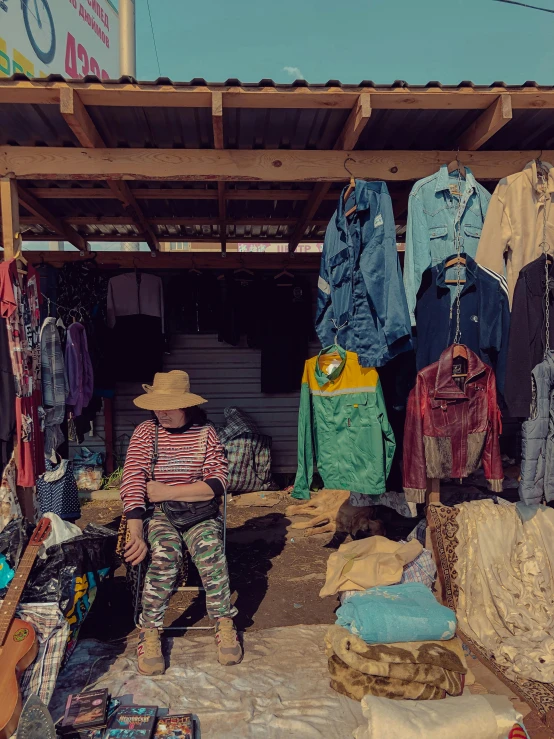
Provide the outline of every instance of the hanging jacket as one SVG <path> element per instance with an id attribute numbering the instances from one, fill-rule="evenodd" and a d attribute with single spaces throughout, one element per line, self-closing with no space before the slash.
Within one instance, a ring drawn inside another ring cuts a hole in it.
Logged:
<path id="1" fill-rule="evenodd" d="M 435 174 L 421 180 L 414 185 L 409 198 L 404 267 L 404 283 L 412 325 L 416 325 L 414 311 L 421 278 L 425 270 L 440 263 L 449 255 L 457 251 L 455 244 L 455 232 L 459 227 L 461 251 L 475 258 L 490 198 L 489 192 L 476 181 L 470 169 L 466 167 L 466 178 L 461 180 L 462 192 L 458 193 L 459 185 L 458 171 L 449 174 L 447 165 L 443 165 Z M 459 209 L 461 214 L 458 224 L 458 213 Z M 494 270 L 503 274 L 503 270 Z"/>
<path id="2" fill-rule="evenodd" d="M 94 385 L 92 365 L 88 351 L 86 332 L 84 326 L 79 323 L 72 323 L 67 330 L 66 363 L 69 386 L 69 393 L 67 399 L 67 403 L 76 418 L 80 416 L 83 410 L 88 404 L 92 398 Z"/>
<path id="3" fill-rule="evenodd" d="M 498 408 L 494 372 L 476 354 L 466 347 L 468 359 L 453 358 L 454 347 L 450 346 L 442 353 L 439 361 L 418 372 L 416 384 L 409 395 L 404 438 L 404 489 L 408 502 L 424 503 L 428 478 L 465 478 L 477 469 L 482 461 L 486 479 L 494 492 L 502 492 L 503 474 L 499 443 L 501 429 L 500 412 Z M 457 384 L 453 375 L 467 370 L 467 376 Z"/>
<path id="4" fill-rule="evenodd" d="M 548 502 L 554 499 L 554 408 L 554 356 L 550 352 L 545 359 L 532 370 L 533 400 L 530 417 L 522 425 L 522 455 L 519 494 L 521 500 L 527 505 L 539 505 L 544 498 Z"/>
<path id="5" fill-rule="evenodd" d="M 466 283 L 461 285 L 460 302 L 460 319 L 461 341 L 495 370 L 497 387 L 502 394 L 504 389 L 510 320 L 510 314 L 506 279 L 479 266 L 469 255 L 465 255 L 467 266 L 460 268 L 461 278 Z M 457 266 L 445 270 L 445 263 L 456 255 L 452 255 L 438 265 L 426 271 L 423 276 L 416 308 L 417 342 L 416 360 L 418 370 L 438 361 L 444 349 L 454 342 L 457 324 L 455 293 L 456 286 L 447 285 L 446 280 L 456 279 Z"/>
<path id="6" fill-rule="evenodd" d="M 56 325 L 57 319 L 53 317 L 47 317 L 43 323 L 40 334 L 43 406 L 46 413 L 46 426 L 60 424 L 64 421 L 66 399 L 69 392 L 69 388 L 60 336 Z"/>
<path id="7" fill-rule="evenodd" d="M 545 295 L 546 280 L 545 269 L 545 256 L 541 256 L 522 269 L 517 280 L 513 298 L 508 348 L 505 390 L 505 398 L 511 417 L 528 418 L 532 399 L 531 371 L 544 359 L 546 334 Z M 554 350 L 554 265 L 549 265 L 549 276 L 550 345 Z"/>
<path id="8" fill-rule="evenodd" d="M 345 204 L 343 192 L 339 198 L 337 208 L 327 228 L 321 260 L 316 321 L 316 330 L 323 347 L 337 342 L 348 350 L 356 353 L 362 367 L 380 367 L 398 355 L 411 349 L 411 330 L 396 243 L 396 234 L 391 199 L 385 182 L 356 181 L 356 186 Z M 354 206 L 358 207 L 355 213 L 347 219 L 345 214 Z"/>
<path id="9" fill-rule="evenodd" d="M 552 253 L 554 246 L 554 209 L 551 204 L 554 193 L 554 170 L 551 164 L 542 162 L 549 173 L 547 180 L 543 185 L 538 178 L 536 162 L 533 160 L 527 164 L 523 170 L 500 180 L 492 196 L 476 257 L 477 262 L 487 268 L 502 274 L 506 271 L 509 292 L 511 302 L 519 273 L 524 266 L 541 256 L 544 227 L 544 209 L 546 200 L 547 229 L 546 236 Z"/>
<path id="10" fill-rule="evenodd" d="M 313 474 L 314 455 L 318 470 L 326 488 L 352 491 L 369 495 L 384 494 L 396 446 L 393 432 L 388 420 L 382 391 L 377 372 L 374 368 L 361 369 L 357 354 L 336 347 L 330 347 L 306 362 L 302 384 L 298 428 L 298 464 L 293 497 L 305 499 L 309 498 Z"/>

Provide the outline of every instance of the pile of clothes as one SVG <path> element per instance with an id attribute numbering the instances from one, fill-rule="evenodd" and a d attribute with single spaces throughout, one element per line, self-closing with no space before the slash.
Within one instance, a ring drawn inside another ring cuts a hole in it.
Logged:
<path id="1" fill-rule="evenodd" d="M 467 669 L 462 644 L 456 636 L 456 617 L 454 612 L 437 602 L 431 590 L 436 572 L 431 555 L 416 539 L 408 542 L 395 542 L 379 536 L 343 544 L 328 560 L 326 582 L 320 594 L 324 596 L 340 593 L 342 604 L 337 611 L 337 622 L 326 634 L 326 648 L 332 687 L 338 692 L 360 702 L 367 694 L 391 699 L 434 700 L 462 695 Z"/>

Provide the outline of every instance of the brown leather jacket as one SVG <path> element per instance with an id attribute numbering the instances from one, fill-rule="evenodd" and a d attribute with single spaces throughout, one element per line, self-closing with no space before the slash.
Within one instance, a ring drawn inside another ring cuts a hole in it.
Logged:
<path id="1" fill-rule="evenodd" d="M 424 502 L 428 478 L 464 478 L 477 469 L 482 461 L 486 479 L 494 492 L 502 492 L 503 472 L 499 444 L 501 421 L 497 402 L 495 377 L 492 369 L 467 347 L 467 376 L 460 389 L 453 376 L 453 345 L 442 353 L 439 361 L 418 372 L 416 384 L 409 397 L 405 427 L 403 469 L 406 500 L 419 503 Z"/>

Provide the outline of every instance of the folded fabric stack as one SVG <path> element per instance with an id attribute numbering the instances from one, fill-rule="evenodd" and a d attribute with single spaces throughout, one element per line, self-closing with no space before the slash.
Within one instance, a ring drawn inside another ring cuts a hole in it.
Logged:
<path id="1" fill-rule="evenodd" d="M 462 695 L 467 667 L 462 645 L 457 637 L 444 641 L 437 640 L 380 644 L 369 644 L 340 626 L 331 626 L 325 638 L 332 689 L 359 702 L 365 695 L 370 695 L 393 699 L 433 700 Z"/>
<path id="2" fill-rule="evenodd" d="M 456 615 L 452 610 L 439 604 L 430 590 L 423 584 L 416 582 L 410 582 L 386 587 L 375 587 L 353 595 L 337 610 L 337 624 L 346 628 L 353 634 L 359 636 L 367 643 L 379 643 L 383 644 L 408 641 L 449 640 L 454 636 L 456 629 Z"/>

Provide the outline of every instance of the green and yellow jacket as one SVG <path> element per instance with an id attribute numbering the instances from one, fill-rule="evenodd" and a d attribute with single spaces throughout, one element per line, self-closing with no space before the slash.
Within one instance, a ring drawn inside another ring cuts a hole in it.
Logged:
<path id="1" fill-rule="evenodd" d="M 396 446 L 393 432 L 388 420 L 382 390 L 377 371 L 373 368 L 360 368 L 357 353 L 347 352 L 336 345 L 323 350 L 318 356 L 306 361 L 301 390 L 298 435 L 298 466 L 294 488 L 293 497 L 308 500 L 313 476 L 314 455 L 318 470 L 326 488 L 376 495 L 384 493 Z"/>

